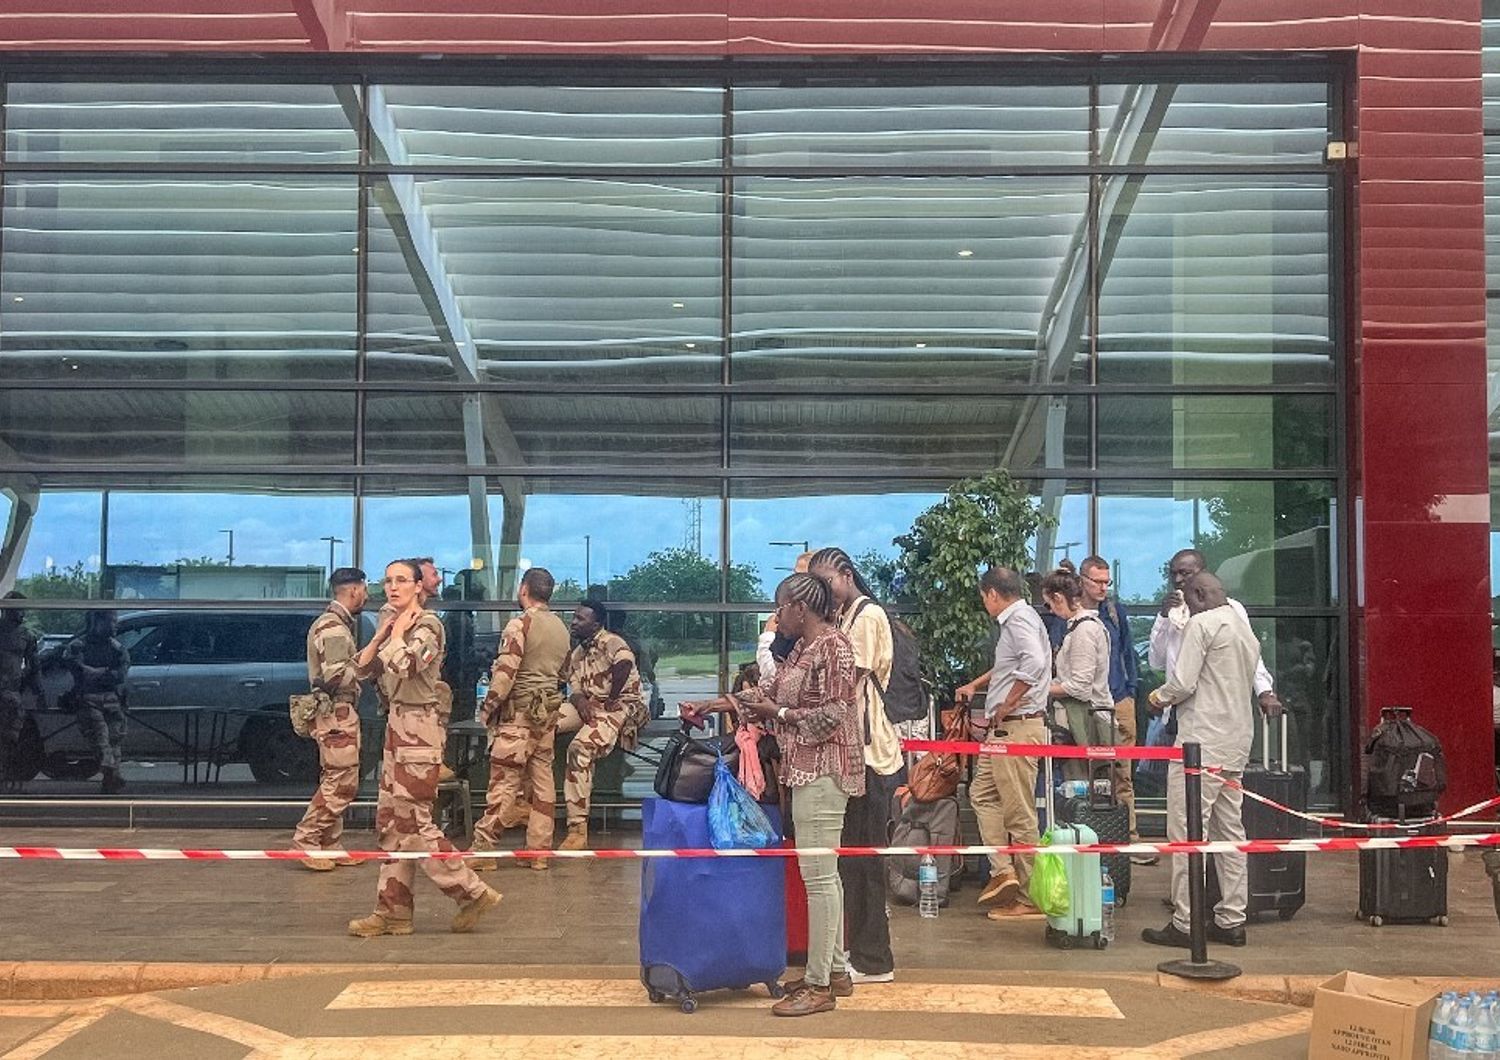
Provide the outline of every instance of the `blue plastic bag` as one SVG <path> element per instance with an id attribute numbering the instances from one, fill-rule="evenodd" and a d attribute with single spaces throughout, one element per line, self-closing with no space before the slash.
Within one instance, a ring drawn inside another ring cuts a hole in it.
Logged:
<path id="1" fill-rule="evenodd" d="M 1173 741 L 1163 714 L 1153 716 L 1149 723 L 1144 746 L 1152 747 L 1171 746 Z M 1145 759 L 1138 762 L 1135 768 L 1135 777 L 1149 780 L 1165 780 L 1168 764 L 1165 760 Z"/>
<path id="2" fill-rule="evenodd" d="M 708 825 L 711 844 L 716 849 L 761 849 L 780 845 L 780 837 L 759 805 L 735 777 L 721 754 L 715 764 L 715 778 L 708 802 Z"/>

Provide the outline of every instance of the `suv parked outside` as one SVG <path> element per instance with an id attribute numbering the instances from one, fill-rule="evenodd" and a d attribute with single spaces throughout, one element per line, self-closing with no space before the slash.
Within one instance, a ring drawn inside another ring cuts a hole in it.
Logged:
<path id="1" fill-rule="evenodd" d="M 129 708 L 202 708 L 200 754 L 223 764 L 247 762 L 256 780 L 263 783 L 310 782 L 318 776 L 316 745 L 292 733 L 286 707 L 290 695 L 307 691 L 305 636 L 318 611 L 140 611 L 121 614 L 116 635 L 132 659 L 126 685 Z M 44 694 L 34 714 L 42 751 L 38 769 L 52 776 L 91 775 L 92 752 L 59 701 L 71 681 L 58 647 L 39 659 Z M 129 724 L 122 753 L 127 760 L 180 761 L 183 749 L 164 733 L 181 734 L 182 722 L 173 716 L 142 713 L 140 722 L 150 721 L 161 733 L 142 723 Z M 221 710 L 218 747 L 207 748 L 210 711 Z M 359 705 L 368 726 L 376 716 L 374 693 L 367 689 Z M 373 616 L 361 615 L 362 642 L 373 633 Z"/>

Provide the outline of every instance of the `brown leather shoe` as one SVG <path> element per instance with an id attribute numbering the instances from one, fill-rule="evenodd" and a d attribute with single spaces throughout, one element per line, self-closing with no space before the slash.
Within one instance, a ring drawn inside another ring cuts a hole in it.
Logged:
<path id="1" fill-rule="evenodd" d="M 466 933 L 473 930 L 483 913 L 501 904 L 502 895 L 493 889 L 486 887 L 484 892 L 476 898 L 462 905 L 451 921 L 451 931 L 455 933 Z"/>
<path id="2" fill-rule="evenodd" d="M 831 975 L 829 988 L 835 998 L 845 998 L 853 996 L 854 990 L 854 982 L 849 972 Z M 787 995 L 793 994 L 798 990 L 808 986 L 803 976 L 794 980 L 790 980 L 782 984 L 783 989 Z"/>
<path id="3" fill-rule="evenodd" d="M 413 928 L 411 920 L 390 919 L 378 913 L 374 913 L 367 917 L 351 920 L 348 925 L 348 933 L 354 937 L 371 938 L 385 935 L 405 936 L 413 934 Z"/>
<path id="4" fill-rule="evenodd" d="M 830 988 L 819 988 L 806 984 L 773 1005 L 771 1011 L 774 1016 L 789 1017 L 803 1016 L 835 1010 L 836 1006 L 835 996 Z"/>
<path id="5" fill-rule="evenodd" d="M 977 900 L 979 904 L 986 904 L 997 901 L 1007 905 L 1021 895 L 1021 884 L 1014 872 L 1006 871 L 991 875 L 985 887 L 981 892 Z"/>
<path id="6" fill-rule="evenodd" d="M 1045 919 L 1045 914 L 1028 900 L 1023 898 L 990 910 L 987 914 L 987 918 L 993 921 L 1029 920 Z"/>

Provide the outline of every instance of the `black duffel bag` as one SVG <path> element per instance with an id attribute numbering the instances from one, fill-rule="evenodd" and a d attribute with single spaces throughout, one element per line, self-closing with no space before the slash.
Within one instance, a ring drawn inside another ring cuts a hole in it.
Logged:
<path id="1" fill-rule="evenodd" d="M 1412 720 L 1410 707 L 1397 706 L 1382 708 L 1382 722 L 1373 732 L 1365 748 L 1368 757 L 1366 781 L 1366 801 L 1370 812 L 1379 816 L 1401 819 L 1410 814 L 1423 815 L 1431 811 L 1447 787 L 1447 769 L 1443 750 L 1435 735 Z"/>
<path id="2" fill-rule="evenodd" d="M 697 738 L 684 726 L 670 737 L 664 749 L 654 782 L 656 795 L 671 801 L 687 803 L 707 803 L 713 785 L 716 762 L 721 751 L 731 772 L 738 776 L 740 750 L 732 733 L 713 737 Z M 778 800 L 777 782 L 780 753 L 775 738 L 763 733 L 759 740 L 758 749 L 767 786 L 760 801 L 775 804 Z"/>

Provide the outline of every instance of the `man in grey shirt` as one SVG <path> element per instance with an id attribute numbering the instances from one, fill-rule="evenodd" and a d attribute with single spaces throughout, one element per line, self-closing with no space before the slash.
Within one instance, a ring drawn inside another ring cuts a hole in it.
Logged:
<path id="1" fill-rule="evenodd" d="M 1178 719 L 1177 746 L 1193 741 L 1201 745 L 1203 766 L 1219 770 L 1200 776 L 1205 840 L 1243 842 L 1246 837 L 1241 817 L 1242 793 L 1238 786 L 1250 754 L 1253 735 L 1253 689 L 1261 649 L 1248 623 L 1228 599 L 1218 578 L 1202 571 L 1185 583 L 1184 596 L 1191 613 L 1174 666 L 1165 684 L 1150 695 L 1154 706 L 1175 706 Z M 1207 933 L 1212 941 L 1235 946 L 1244 946 L 1247 897 L 1246 855 L 1217 853 L 1214 858 L 1222 895 Z M 1144 929 L 1141 935 L 1146 942 L 1167 946 L 1189 947 L 1189 918 L 1187 855 L 1172 856 L 1171 894 L 1174 908 L 1171 922 L 1161 929 Z M 1187 839 L 1184 775 L 1182 762 L 1169 764 L 1167 789 L 1168 839 L 1175 842 Z"/>
<path id="2" fill-rule="evenodd" d="M 956 698 L 963 703 L 985 688 L 986 742 L 1015 744 L 1043 744 L 1048 741 L 1045 721 L 1051 673 L 1051 645 L 1038 614 L 1024 598 L 1024 583 L 1018 572 L 1005 568 L 989 568 L 980 579 L 980 592 L 984 608 L 1000 627 L 991 670 L 956 690 Z M 1032 756 L 980 755 L 969 795 L 984 845 L 1033 844 L 1039 840 L 1035 796 L 1038 759 Z M 981 903 L 998 903 L 987 915 L 992 921 L 1042 917 L 1040 911 L 1024 896 L 1034 860 L 1029 856 L 992 855 L 992 876 L 979 897 Z"/>

